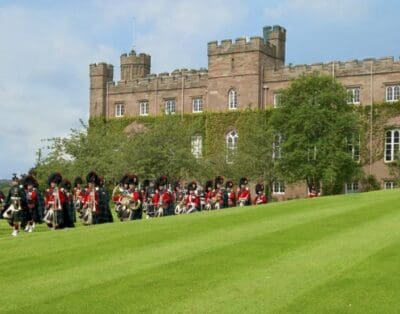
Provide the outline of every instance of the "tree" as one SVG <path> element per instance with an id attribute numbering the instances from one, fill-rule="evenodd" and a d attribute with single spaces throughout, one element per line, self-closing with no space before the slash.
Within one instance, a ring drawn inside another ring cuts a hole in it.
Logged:
<path id="1" fill-rule="evenodd" d="M 281 157 L 276 164 L 278 173 L 289 183 L 305 181 L 309 188 L 314 187 L 318 189 L 322 184 L 324 194 L 341 193 L 344 183 L 349 181 L 357 174 L 359 167 L 348 151 L 347 140 L 353 138 L 358 132 L 358 121 L 352 107 L 347 104 L 347 94 L 345 89 L 340 83 L 330 76 L 320 76 L 316 74 L 307 76 L 302 76 L 292 82 L 289 88 L 282 91 L 280 98 L 280 107 L 272 112 L 271 123 L 275 133 L 282 137 L 281 150 Z"/>

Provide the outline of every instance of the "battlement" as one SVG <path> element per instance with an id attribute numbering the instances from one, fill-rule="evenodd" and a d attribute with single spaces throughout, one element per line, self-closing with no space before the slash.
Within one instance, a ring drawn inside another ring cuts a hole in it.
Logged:
<path id="1" fill-rule="evenodd" d="M 396 60 L 392 57 L 384 57 L 379 59 L 369 58 L 361 60 L 339 61 L 334 61 L 327 63 L 318 63 L 307 65 L 308 64 L 294 65 L 296 66 L 290 65 L 276 69 L 272 68 L 265 69 L 264 76 L 266 80 L 274 81 L 278 81 L 291 79 L 303 74 L 320 73 L 331 74 L 334 72 L 336 77 L 345 76 L 371 75 L 371 65 L 373 74 L 383 73 L 400 72 L 400 61 Z"/>
<path id="2" fill-rule="evenodd" d="M 128 53 L 130 54 L 124 53 L 120 56 L 120 62 L 121 66 L 127 64 L 149 64 L 150 66 L 151 60 L 151 56 L 147 54 L 143 53 L 140 53 L 138 56 L 135 51 L 136 50 L 132 50 Z"/>
<path id="3" fill-rule="evenodd" d="M 96 63 L 90 64 L 90 75 L 93 76 L 103 76 L 112 77 L 113 75 L 113 69 L 114 69 L 112 64 L 109 64 L 102 62 L 100 63 Z"/>
<path id="4" fill-rule="evenodd" d="M 243 37 L 237 38 L 234 43 L 231 39 L 222 40 L 220 43 L 217 41 L 213 41 L 208 43 L 208 55 L 211 56 L 213 55 L 228 54 L 246 52 L 257 51 L 261 51 L 270 56 L 275 56 L 276 50 L 275 46 L 269 43 L 270 42 L 265 43 L 263 38 L 258 36 L 253 36 L 248 40 Z"/>

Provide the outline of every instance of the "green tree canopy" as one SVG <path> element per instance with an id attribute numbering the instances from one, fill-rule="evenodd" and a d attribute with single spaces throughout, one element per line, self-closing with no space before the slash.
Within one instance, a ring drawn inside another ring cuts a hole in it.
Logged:
<path id="1" fill-rule="evenodd" d="M 352 179 L 359 167 L 348 150 L 350 141 L 355 138 L 358 133 L 358 122 L 352 107 L 347 104 L 347 94 L 345 88 L 336 80 L 329 76 L 320 76 L 315 74 L 308 76 L 302 76 L 292 82 L 289 88 L 283 90 L 280 96 L 280 107 L 272 112 L 271 123 L 275 133 L 282 138 L 280 158 L 276 160 L 276 167 L 279 174 L 289 183 L 301 181 L 306 181 L 309 187 L 313 186 L 317 188 L 322 184 L 325 194 L 338 193 L 342 191 L 344 183 Z"/>

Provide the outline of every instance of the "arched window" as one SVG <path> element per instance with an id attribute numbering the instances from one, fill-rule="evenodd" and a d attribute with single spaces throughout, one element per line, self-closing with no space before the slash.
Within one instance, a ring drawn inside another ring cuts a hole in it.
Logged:
<path id="1" fill-rule="evenodd" d="M 233 162 L 233 158 L 238 145 L 238 134 L 236 130 L 231 130 L 233 131 L 228 132 L 226 136 L 227 152 L 227 161 L 228 163 L 232 163 Z"/>
<path id="2" fill-rule="evenodd" d="M 235 89 L 231 89 L 228 94 L 228 100 L 229 98 L 228 105 L 230 110 L 234 110 L 237 109 L 237 102 L 238 104 L 237 97 L 237 93 Z"/>

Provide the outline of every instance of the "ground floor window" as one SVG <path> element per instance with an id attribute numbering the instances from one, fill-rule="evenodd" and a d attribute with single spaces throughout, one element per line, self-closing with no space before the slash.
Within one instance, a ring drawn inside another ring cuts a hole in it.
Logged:
<path id="1" fill-rule="evenodd" d="M 384 188 L 387 189 L 392 189 L 397 188 L 397 182 L 393 181 L 385 181 L 384 184 Z"/>
<path id="2" fill-rule="evenodd" d="M 285 194 L 285 186 L 283 182 L 281 181 L 274 181 L 272 184 L 272 194 Z"/>
<path id="3" fill-rule="evenodd" d="M 345 192 L 346 194 L 359 192 L 359 183 L 357 182 L 353 182 L 349 183 L 346 183 L 345 186 Z"/>

